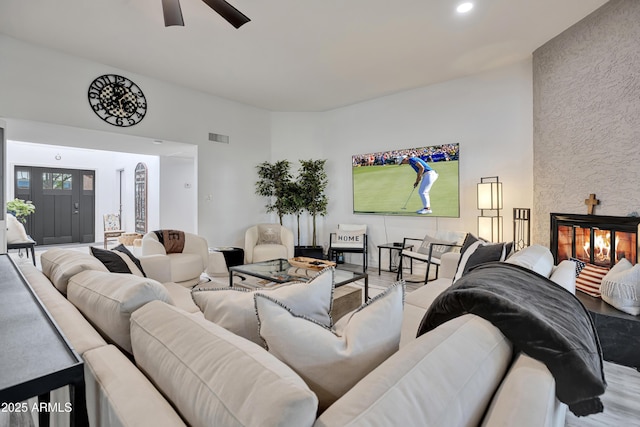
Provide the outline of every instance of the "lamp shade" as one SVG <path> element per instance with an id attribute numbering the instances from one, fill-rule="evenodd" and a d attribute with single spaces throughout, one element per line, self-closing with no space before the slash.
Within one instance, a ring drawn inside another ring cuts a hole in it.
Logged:
<path id="1" fill-rule="evenodd" d="M 483 239 L 493 242 L 502 242 L 502 233 L 503 225 L 501 216 L 478 216 L 478 236 Z"/>
<path id="2" fill-rule="evenodd" d="M 477 207 L 481 210 L 494 210 L 503 208 L 502 191 L 502 182 L 482 182 L 477 184 Z M 482 178 L 483 181 L 486 178 Z"/>

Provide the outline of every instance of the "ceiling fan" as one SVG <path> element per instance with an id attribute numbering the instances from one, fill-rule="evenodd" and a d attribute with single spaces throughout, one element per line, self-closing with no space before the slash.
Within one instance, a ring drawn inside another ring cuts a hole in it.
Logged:
<path id="1" fill-rule="evenodd" d="M 237 29 L 241 26 L 250 21 L 250 19 L 230 4 L 224 0 L 201 0 L 214 10 L 233 26 Z M 179 0 L 162 0 L 163 13 L 164 13 L 165 26 L 184 26 L 184 23 L 180 6 Z"/>

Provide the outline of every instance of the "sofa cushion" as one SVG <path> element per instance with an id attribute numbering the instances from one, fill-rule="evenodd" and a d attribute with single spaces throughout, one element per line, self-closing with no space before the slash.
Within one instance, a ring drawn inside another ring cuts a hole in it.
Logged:
<path id="1" fill-rule="evenodd" d="M 320 427 L 381 425 L 398 426 L 474 426 L 479 424 L 487 406 L 502 380 L 512 356 L 511 345 L 499 330 L 486 321 L 474 315 L 465 315 L 452 320 L 409 343 L 385 361 L 357 384 L 318 418 L 316 426 Z"/>
<path id="2" fill-rule="evenodd" d="M 67 285 L 70 278 L 82 271 L 87 270 L 92 270 L 108 272 L 108 269 L 97 259 L 87 253 L 69 249 L 54 248 L 46 251 L 41 255 L 41 261 L 42 271 L 59 291 L 66 295 L 67 291 Z"/>
<path id="3" fill-rule="evenodd" d="M 624 268 L 627 264 L 631 267 L 631 263 L 624 258 L 614 266 L 614 268 L 625 261 L 627 262 L 623 266 L 608 274 L 603 278 L 600 290 L 602 299 L 609 304 L 621 311 L 635 316 L 640 315 L 640 263 L 630 268 Z"/>
<path id="4" fill-rule="evenodd" d="M 333 300 L 333 282 L 334 268 L 326 268 L 316 275 L 311 281 L 286 284 L 281 286 L 259 289 L 250 291 L 242 288 L 228 288 L 194 289 L 191 293 L 193 300 L 203 313 L 205 318 L 240 336 L 260 345 L 264 344 L 258 333 L 258 321 L 253 295 L 257 292 L 269 295 L 300 313 L 326 326 L 332 326 L 331 311 Z"/>
<path id="5" fill-rule="evenodd" d="M 505 426 L 532 427 L 565 426 L 566 406 L 558 401 L 555 394 L 556 388 L 555 380 L 545 365 L 541 362 L 522 353 L 517 356 L 492 400 L 482 423 L 482 427 Z"/>
<path id="6" fill-rule="evenodd" d="M 79 355 L 83 355 L 87 351 L 99 347 L 107 345 L 106 342 L 74 305 L 65 298 L 52 284 L 43 273 L 30 263 L 21 263 L 18 266 L 28 282 L 53 318 L 62 330 L 72 346 Z"/>
<path id="7" fill-rule="evenodd" d="M 129 326 L 131 313 L 150 301 L 159 300 L 171 303 L 169 295 L 164 286 L 155 280 L 131 275 L 94 271 L 85 271 L 76 275 L 69 280 L 68 291 L 68 300 L 76 306 L 101 334 L 127 352 L 132 353 Z"/>
<path id="8" fill-rule="evenodd" d="M 545 277 L 549 278 L 554 266 L 554 259 L 550 250 L 542 245 L 532 245 L 512 254 L 505 262 L 517 265 L 527 268 Z"/>
<path id="9" fill-rule="evenodd" d="M 504 261 L 511 253 L 513 249 L 513 242 L 499 243 L 490 243 L 476 237 L 469 233 L 466 238 L 463 245 L 458 265 L 453 281 L 454 283 L 468 271 L 472 268 L 480 264 L 493 261 Z"/>
<path id="10" fill-rule="evenodd" d="M 311 426 L 315 420 L 318 399 L 305 383 L 291 369 L 260 347 L 201 317 L 190 314 L 161 302 L 154 301 L 137 310 L 131 317 L 131 333 L 134 356 L 137 364 L 173 404 L 188 424 L 195 426 Z"/>
<path id="11" fill-rule="evenodd" d="M 288 259 L 288 250 L 286 246 L 279 244 L 262 244 L 256 245 L 253 249 L 253 262 L 257 262 L 281 258 Z"/>
<path id="12" fill-rule="evenodd" d="M 173 303 L 173 305 L 186 311 L 190 313 L 197 313 L 202 315 L 200 308 L 195 304 L 193 299 L 191 295 L 191 289 L 176 283 L 172 282 L 161 283 L 167 291 Z"/>
<path id="13" fill-rule="evenodd" d="M 131 426 L 141 427 L 174 426 L 185 426 L 181 418 L 153 385 L 136 366 L 115 347 L 110 344 L 87 352 L 83 357 L 84 364 L 87 406 L 89 425 L 96 426 L 122 427 Z"/>
<path id="14" fill-rule="evenodd" d="M 110 250 L 101 249 L 96 247 L 90 247 L 91 254 L 103 263 L 110 272 L 117 273 L 127 273 L 142 277 L 146 277 L 146 275 L 139 260 L 122 244 L 121 244 Z"/>
<path id="15" fill-rule="evenodd" d="M 181 253 L 172 253 L 167 255 L 171 268 L 171 281 L 176 282 L 181 282 L 198 278 L 205 269 L 205 265 L 203 264 L 202 257 L 197 253 L 188 253 L 185 252 Z"/>
<path id="16" fill-rule="evenodd" d="M 441 278 L 428 282 L 428 285 L 422 286 L 415 290 L 406 294 L 405 299 L 402 329 L 401 336 L 400 347 L 402 347 L 411 341 L 416 339 L 416 335 L 420 324 L 425 313 L 437 296 L 451 286 L 451 279 Z"/>
<path id="17" fill-rule="evenodd" d="M 265 340 L 268 350 L 298 373 L 318 396 L 320 412 L 328 407 L 389 356 L 398 350 L 401 330 L 404 288 L 403 282 L 394 285 L 336 323 L 333 330 L 296 313 L 282 304 L 268 296 L 259 293 L 255 295 L 256 308 L 260 323 L 260 335 Z"/>

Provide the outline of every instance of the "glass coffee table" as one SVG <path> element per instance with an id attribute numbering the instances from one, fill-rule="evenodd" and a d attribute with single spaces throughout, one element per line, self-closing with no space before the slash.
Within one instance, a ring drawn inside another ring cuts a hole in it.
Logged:
<path id="1" fill-rule="evenodd" d="M 233 277 L 245 275 L 255 277 L 261 279 L 265 282 L 265 287 L 269 283 L 281 284 L 293 281 L 306 281 L 310 280 L 318 274 L 318 270 L 307 269 L 291 265 L 287 259 L 275 259 L 249 264 L 229 267 L 229 283 L 231 288 L 233 285 Z M 368 276 L 366 273 L 354 272 L 346 270 L 335 269 L 334 278 L 334 285 L 336 288 L 362 279 L 364 280 L 364 298 L 366 302 L 369 299 L 368 294 Z"/>

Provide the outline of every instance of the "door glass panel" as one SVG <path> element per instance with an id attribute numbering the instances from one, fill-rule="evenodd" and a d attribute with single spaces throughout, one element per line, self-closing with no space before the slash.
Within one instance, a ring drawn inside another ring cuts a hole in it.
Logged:
<path id="1" fill-rule="evenodd" d="M 16 173 L 16 180 L 17 188 L 20 189 L 27 189 L 27 191 L 30 187 L 30 172 L 28 171 L 17 170 Z"/>
<path id="2" fill-rule="evenodd" d="M 43 190 L 72 190 L 72 174 L 62 173 L 57 173 L 46 172 L 42 174 Z"/>
<path id="3" fill-rule="evenodd" d="M 83 174 L 83 190 L 86 191 L 93 191 L 94 189 L 94 179 L 93 175 Z"/>

